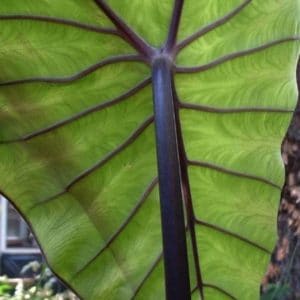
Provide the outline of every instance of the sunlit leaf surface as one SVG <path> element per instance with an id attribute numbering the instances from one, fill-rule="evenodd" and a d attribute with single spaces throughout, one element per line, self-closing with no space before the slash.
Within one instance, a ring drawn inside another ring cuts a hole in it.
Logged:
<path id="1" fill-rule="evenodd" d="M 2 193 L 12 201 L 30 223 L 52 269 L 85 300 L 163 299 L 165 294 L 162 255 L 161 233 L 151 85 L 151 63 L 113 23 L 105 11 L 92 0 L 0 0 L 0 184 Z M 259 299 L 259 286 L 276 239 L 276 216 L 284 174 L 280 153 L 280 146 L 295 106 L 297 95 L 295 71 L 298 52 L 299 0 L 185 0 L 182 10 L 176 45 L 168 52 L 173 60 L 174 92 L 178 106 L 192 198 L 186 201 L 187 230 L 192 299 L 199 299 L 202 292 L 206 300 L 238 299 Z M 168 35 L 172 15 L 180 12 L 173 9 L 174 1 L 142 0 L 106 0 L 106 4 L 150 49 L 163 47 Z"/>

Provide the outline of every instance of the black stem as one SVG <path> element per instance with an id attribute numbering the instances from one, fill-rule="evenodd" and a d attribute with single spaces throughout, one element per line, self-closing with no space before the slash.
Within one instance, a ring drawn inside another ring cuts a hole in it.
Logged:
<path id="1" fill-rule="evenodd" d="M 166 291 L 166 299 L 171 300 L 190 300 L 190 288 L 185 226 L 183 208 L 183 197 L 181 187 L 181 181 L 179 157 L 178 141 L 175 118 L 174 100 L 174 96 L 172 88 L 172 69 L 171 63 L 166 57 L 160 56 L 153 61 L 152 80 L 153 84 L 154 104 L 157 153 L 159 182 L 161 209 L 163 245 L 165 273 Z"/>
<path id="2" fill-rule="evenodd" d="M 138 52 L 146 58 L 150 59 L 155 53 L 155 50 L 149 45 L 141 38 L 122 20 L 109 6 L 105 1 L 101 0 L 94 0 L 97 5 L 111 21 L 116 27 L 124 38 L 128 41 L 131 46 L 135 48 Z"/>

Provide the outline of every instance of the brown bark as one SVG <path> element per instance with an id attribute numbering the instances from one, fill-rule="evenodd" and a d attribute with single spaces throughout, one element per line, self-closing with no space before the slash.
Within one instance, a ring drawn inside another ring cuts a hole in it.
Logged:
<path id="1" fill-rule="evenodd" d="M 283 296 L 276 296 L 273 292 L 272 297 L 268 298 L 273 300 L 277 299 L 288 300 L 300 299 L 300 97 L 299 97 L 295 113 L 285 138 L 282 144 L 282 156 L 285 166 L 285 182 L 281 196 L 281 201 L 278 214 L 278 231 L 279 239 L 272 255 L 270 263 L 266 274 L 262 282 L 262 293 L 266 293 L 271 284 L 275 284 L 279 287 L 286 285 L 289 291 Z M 298 63 L 297 73 L 298 91 L 300 86 L 300 63 Z"/>

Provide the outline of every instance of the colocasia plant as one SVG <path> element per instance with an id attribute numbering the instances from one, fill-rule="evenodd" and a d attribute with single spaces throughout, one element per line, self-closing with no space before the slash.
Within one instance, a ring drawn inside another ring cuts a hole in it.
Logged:
<path id="1" fill-rule="evenodd" d="M 300 0 L 22 0 L 1 0 L 0 7 L 0 180 L 1 192 L 15 205 L 32 227 L 50 266 L 82 299 L 92 300 L 163 299 L 175 300 L 196 299 L 258 299 L 260 283 L 276 240 L 276 217 L 284 173 L 280 152 L 280 145 L 289 124 L 297 97 L 295 74 L 299 45 Z"/>

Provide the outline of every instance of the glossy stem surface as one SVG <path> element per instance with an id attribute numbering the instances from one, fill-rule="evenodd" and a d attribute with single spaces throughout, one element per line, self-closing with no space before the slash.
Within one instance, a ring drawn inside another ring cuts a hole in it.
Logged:
<path id="1" fill-rule="evenodd" d="M 174 97 L 174 93 L 172 89 L 172 76 L 171 65 L 167 57 L 162 56 L 155 59 L 152 68 L 153 95 L 155 119 L 157 159 L 158 166 L 162 227 L 164 262 L 166 286 L 166 299 L 171 300 L 190 300 L 190 289 L 185 226 L 183 208 L 183 198 L 181 186 L 181 177 L 178 144 L 178 140 L 176 127 Z"/>

